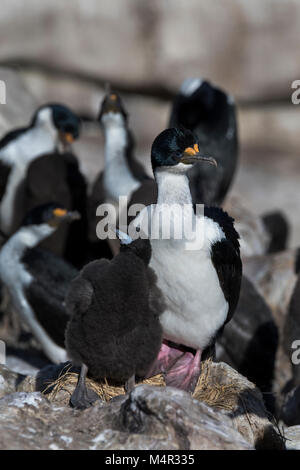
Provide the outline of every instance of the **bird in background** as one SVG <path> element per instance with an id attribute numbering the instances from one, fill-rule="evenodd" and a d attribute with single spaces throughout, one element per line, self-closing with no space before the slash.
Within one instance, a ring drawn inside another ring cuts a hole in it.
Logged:
<path id="1" fill-rule="evenodd" d="M 236 117 L 236 108 L 234 99 L 223 90 L 210 82 L 197 78 L 187 78 L 182 84 L 178 93 L 174 99 L 172 104 L 169 122 L 169 127 L 183 127 L 193 132 L 196 137 L 202 151 L 206 155 L 212 155 L 218 164 L 217 169 L 207 165 L 195 164 L 188 173 L 193 203 L 203 203 L 209 206 L 222 204 L 234 178 L 238 160 L 238 133 Z"/>
<path id="2" fill-rule="evenodd" d="M 101 257 L 111 258 L 113 253 L 118 252 L 118 245 L 111 241 L 107 242 L 99 241 L 96 232 L 97 225 L 101 219 L 97 214 L 97 209 L 99 205 L 106 203 L 113 204 L 117 214 L 119 213 L 119 198 L 123 196 L 129 198 L 133 191 L 141 185 L 141 183 L 149 178 L 141 165 L 134 157 L 134 140 L 132 132 L 129 128 L 128 123 L 128 114 L 121 99 L 120 95 L 113 91 L 108 86 L 100 108 L 98 119 L 104 135 L 104 153 L 105 163 L 104 168 L 99 174 L 94 182 L 88 204 L 89 222 L 89 232 L 90 250 L 94 258 Z M 119 222 L 111 220 L 110 223 Z"/>
<path id="3" fill-rule="evenodd" d="M 63 105 L 50 103 L 42 106 L 37 110 L 28 126 L 14 130 L 5 135 L 0 142 L 0 172 L 1 176 L 0 187 L 0 229 L 7 237 L 11 234 L 18 228 L 24 217 L 24 182 L 26 178 L 27 171 L 31 163 L 41 155 L 52 153 L 62 146 L 71 144 L 79 135 L 80 122 L 73 112 Z M 46 184 L 47 180 L 43 182 Z"/>
<path id="4" fill-rule="evenodd" d="M 158 285 L 164 296 L 166 308 L 160 318 L 165 339 L 156 364 L 151 373 L 162 371 L 166 373 L 166 383 L 190 391 L 194 390 L 200 371 L 200 362 L 203 352 L 214 345 L 217 337 L 234 313 L 239 298 L 242 270 L 239 248 L 239 237 L 234 227 L 233 220 L 223 209 L 205 207 L 203 212 L 198 212 L 193 204 L 187 173 L 195 163 L 216 166 L 216 161 L 211 157 L 203 156 L 198 140 L 190 130 L 170 128 L 158 135 L 152 144 L 151 157 L 153 171 L 158 187 L 157 205 L 145 207 L 129 227 L 129 236 L 140 229 L 149 236 L 152 250 L 150 266 L 157 275 Z M 164 233 L 170 235 L 164 238 Z"/>
<path id="5" fill-rule="evenodd" d="M 74 211 L 70 211 L 56 203 L 49 203 L 35 208 L 27 214 L 22 225 L 6 242 L 0 250 L 0 279 L 8 293 L 13 309 L 35 338 L 46 356 L 54 363 L 59 363 L 67 360 L 66 352 L 64 348 L 64 333 L 68 318 L 64 304 L 64 300 L 69 283 L 79 273 L 74 267 L 58 256 L 48 251 L 39 248 L 39 244 L 57 230 L 62 223 L 71 222 L 79 218 L 80 214 Z"/>
<path id="6" fill-rule="evenodd" d="M 98 397 L 95 393 L 87 388 L 85 381 L 87 373 L 96 380 L 107 378 L 125 384 L 125 389 L 129 392 L 133 389 L 136 376 L 144 377 L 158 355 L 162 340 L 162 330 L 159 318 L 164 308 L 164 301 L 156 283 L 156 277 L 149 265 L 151 254 L 151 243 L 146 239 L 132 240 L 128 235 L 117 230 L 121 245 L 119 254 L 111 260 L 103 259 L 94 261 L 86 265 L 70 285 L 66 300 L 66 305 L 71 318 L 66 330 L 66 347 L 73 364 L 82 367 L 77 386 L 71 398 L 71 404 L 77 408 L 85 408 L 91 405 Z"/>

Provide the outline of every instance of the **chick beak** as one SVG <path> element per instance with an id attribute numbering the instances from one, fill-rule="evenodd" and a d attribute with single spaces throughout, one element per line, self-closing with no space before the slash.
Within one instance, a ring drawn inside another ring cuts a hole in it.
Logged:
<path id="1" fill-rule="evenodd" d="M 217 167 L 217 163 L 215 159 L 211 157 L 201 155 L 199 151 L 199 149 L 198 144 L 196 144 L 192 147 L 187 147 L 184 151 L 180 159 L 180 162 L 186 164 L 191 164 L 199 162 L 206 162 L 213 165 Z"/>

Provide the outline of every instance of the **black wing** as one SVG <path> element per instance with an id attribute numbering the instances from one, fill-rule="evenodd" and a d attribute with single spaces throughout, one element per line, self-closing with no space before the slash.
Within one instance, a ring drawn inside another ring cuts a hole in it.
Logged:
<path id="1" fill-rule="evenodd" d="M 226 323 L 232 318 L 238 302 L 239 298 L 242 274 L 242 265 L 239 253 L 231 242 L 226 240 L 224 240 L 214 244 L 211 249 L 212 261 L 217 273 L 221 287 L 224 293 L 225 298 L 229 304 L 229 308 Z"/>
<path id="2" fill-rule="evenodd" d="M 96 276 L 102 275 L 102 272 L 105 267 L 109 266 L 109 261 L 105 259 L 101 259 L 89 263 L 71 283 L 68 290 L 66 297 L 66 308 L 70 315 L 83 316 L 88 309 L 91 304 L 94 293 L 94 288 L 92 283 L 90 279 Z"/>
<path id="3" fill-rule="evenodd" d="M 65 307 L 64 300 L 69 285 L 72 279 L 77 275 L 78 271 L 58 257 L 50 252 L 37 248 L 28 251 L 21 261 L 34 279 L 26 289 L 26 296 L 35 313 L 36 318 L 54 341 L 60 346 L 64 346 L 64 334 L 69 315 Z"/>
<path id="4" fill-rule="evenodd" d="M 239 235 L 234 227 L 234 219 L 230 217 L 227 213 L 220 208 L 214 207 L 205 207 L 204 211 L 204 215 L 214 220 L 220 226 L 224 233 L 226 238 L 213 244 L 211 249 L 212 261 L 218 275 L 219 281 L 229 306 L 228 317 L 227 315 L 226 323 L 231 319 L 236 308 L 238 302 L 240 290 L 242 274 L 242 264 L 240 256 L 239 241 Z"/>

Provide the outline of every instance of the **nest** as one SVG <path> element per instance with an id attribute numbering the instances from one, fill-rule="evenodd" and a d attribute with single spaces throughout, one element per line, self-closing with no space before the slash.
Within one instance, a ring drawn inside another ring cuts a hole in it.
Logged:
<path id="1" fill-rule="evenodd" d="M 199 378 L 195 389 L 192 395 L 194 399 L 205 403 L 211 407 L 228 410 L 232 410 L 236 407 L 240 390 L 240 389 L 235 383 L 227 384 L 222 384 L 212 379 L 211 368 L 212 360 L 208 359 L 202 363 L 201 374 Z"/>
<path id="2" fill-rule="evenodd" d="M 202 363 L 201 374 L 199 378 L 195 389 L 192 395 L 194 399 L 203 402 L 212 407 L 222 409 L 231 410 L 236 407 L 240 390 L 237 384 L 222 384 L 212 377 L 211 368 L 212 360 L 208 359 Z M 74 372 L 70 364 L 67 369 L 63 369 L 57 379 L 47 384 L 43 392 L 45 393 L 50 401 L 55 401 L 59 392 L 64 392 L 71 395 L 77 384 L 78 378 L 78 373 Z M 86 380 L 87 387 L 96 392 L 101 400 L 107 402 L 114 397 L 125 394 L 124 384 L 120 384 L 114 383 L 110 380 L 106 379 L 100 382 L 87 377 Z M 137 384 L 144 384 L 162 387 L 166 385 L 162 374 L 160 374 L 139 382 Z"/>
<path id="3" fill-rule="evenodd" d="M 66 391 L 71 394 L 76 386 L 78 381 L 78 374 L 70 371 L 71 365 L 67 370 L 62 372 L 56 380 L 48 384 L 43 393 L 47 394 L 47 398 L 51 401 L 54 401 L 60 391 Z M 97 393 L 100 399 L 107 402 L 114 397 L 126 394 L 125 389 L 123 384 L 117 384 L 107 379 L 100 382 L 87 377 L 86 382 L 87 387 Z M 162 387 L 166 385 L 162 374 L 160 374 L 139 382 L 137 384 L 145 384 Z"/>

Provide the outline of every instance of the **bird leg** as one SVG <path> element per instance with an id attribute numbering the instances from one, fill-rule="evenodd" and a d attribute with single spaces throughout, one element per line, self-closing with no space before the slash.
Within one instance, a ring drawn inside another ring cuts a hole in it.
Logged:
<path id="1" fill-rule="evenodd" d="M 74 408 L 79 409 L 85 409 L 93 405 L 94 402 L 99 399 L 99 396 L 93 391 L 86 386 L 86 376 L 88 371 L 88 367 L 84 364 L 82 364 L 80 373 L 76 387 L 70 399 L 70 403 Z"/>
<path id="2" fill-rule="evenodd" d="M 129 393 L 134 389 L 135 385 L 135 375 L 132 375 L 125 383 L 125 389 L 126 393 Z"/>

